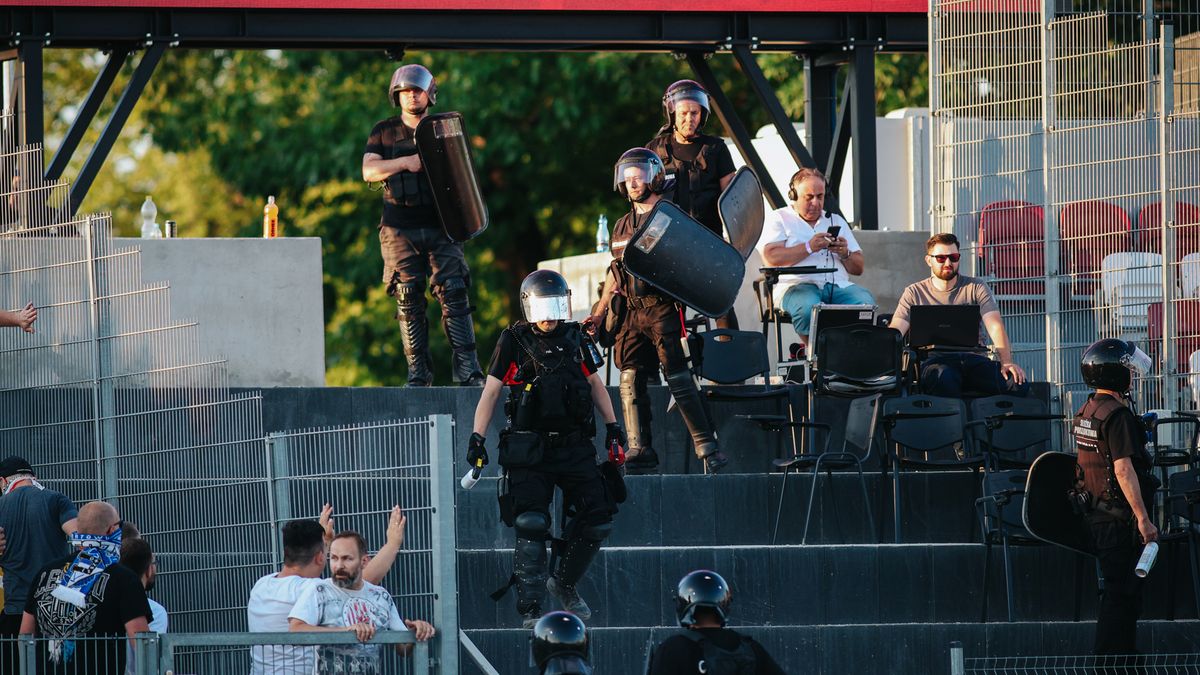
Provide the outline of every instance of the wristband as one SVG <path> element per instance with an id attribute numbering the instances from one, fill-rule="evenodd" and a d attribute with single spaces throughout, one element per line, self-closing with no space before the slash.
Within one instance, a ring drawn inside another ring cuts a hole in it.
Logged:
<path id="1" fill-rule="evenodd" d="M 805 248 L 806 250 L 810 255 L 814 253 L 810 245 L 810 241 L 805 241 Z"/>

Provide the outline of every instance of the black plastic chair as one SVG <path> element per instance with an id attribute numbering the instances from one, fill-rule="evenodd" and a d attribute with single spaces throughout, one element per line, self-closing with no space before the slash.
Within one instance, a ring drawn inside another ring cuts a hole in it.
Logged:
<path id="1" fill-rule="evenodd" d="M 882 419 L 885 432 L 887 451 L 883 472 L 884 478 L 891 469 L 893 480 L 893 507 L 895 543 L 901 543 L 901 507 L 900 472 L 907 467 L 929 470 L 947 470 L 970 468 L 977 473 L 983 464 L 983 457 L 972 450 L 965 433 L 965 406 L 961 400 L 923 395 L 912 395 L 885 400 Z"/>
<path id="2" fill-rule="evenodd" d="M 903 335 L 891 328 L 863 324 L 828 328 L 820 332 L 818 349 L 819 361 L 815 363 L 814 385 L 816 392 L 845 396 L 861 396 L 867 394 L 899 391 L 903 387 L 902 364 Z"/>
<path id="3" fill-rule="evenodd" d="M 1036 457 L 1049 446 L 1052 436 L 1051 422 L 1064 419 L 1061 415 L 1050 415 L 1044 401 L 1034 398 L 1024 398 L 1005 395 L 997 395 L 973 400 L 970 405 L 970 420 L 967 425 L 975 445 L 987 458 L 986 468 L 996 469 L 1011 468 L 1028 468 Z"/>
<path id="4" fill-rule="evenodd" d="M 797 267 L 761 267 L 759 277 L 752 284 L 758 306 L 763 338 L 767 338 L 769 326 L 774 325 L 777 350 L 777 360 L 781 362 L 785 361 L 784 348 L 782 341 L 782 324 L 791 322 L 792 317 L 785 311 L 774 304 L 774 287 L 779 281 L 780 276 L 786 274 L 808 274 L 831 273 L 836 269 L 829 267 L 801 266 Z"/>
<path id="5" fill-rule="evenodd" d="M 811 468 L 812 481 L 801 544 L 806 544 L 821 468 L 825 469 L 827 476 L 832 481 L 832 470 L 855 467 L 858 474 L 864 504 L 874 541 L 878 539 L 863 472 L 863 463 L 870 457 L 875 432 L 880 394 L 875 394 L 852 401 L 844 421 L 845 431 L 842 447 L 837 452 L 830 449 L 832 435 L 826 434 L 826 446 L 820 453 L 795 455 L 787 459 L 776 460 L 773 465 L 784 470 L 781 492 L 772 534 L 771 544 L 775 544 L 783 510 L 788 474 L 794 469 L 798 471 Z M 791 426 L 830 430 L 830 424 L 795 421 Z"/>
<path id="6" fill-rule="evenodd" d="M 1165 512 L 1169 526 L 1168 531 L 1159 536 L 1165 544 L 1180 540 L 1186 541 L 1186 545 L 1192 578 L 1193 598 L 1197 615 L 1200 618 L 1200 537 L 1197 533 L 1197 527 L 1200 527 L 1200 469 L 1193 469 L 1174 473 L 1169 476 L 1165 503 Z M 1171 603 L 1171 618 L 1174 619 L 1174 571 L 1172 566 L 1168 572 L 1169 580 L 1168 584 Z M 1167 561 L 1169 566 L 1171 560 L 1168 554 Z"/>

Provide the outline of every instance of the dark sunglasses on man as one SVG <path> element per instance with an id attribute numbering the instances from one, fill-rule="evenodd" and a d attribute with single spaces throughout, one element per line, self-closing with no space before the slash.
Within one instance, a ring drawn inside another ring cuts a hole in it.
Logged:
<path id="1" fill-rule="evenodd" d="M 948 258 L 951 263 L 958 263 L 961 258 L 961 254 L 958 253 L 946 254 L 929 255 L 939 263 L 945 263 Z"/>

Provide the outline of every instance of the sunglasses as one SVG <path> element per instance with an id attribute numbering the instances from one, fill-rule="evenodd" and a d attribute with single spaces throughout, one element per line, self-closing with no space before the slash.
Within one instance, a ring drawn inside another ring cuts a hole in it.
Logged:
<path id="1" fill-rule="evenodd" d="M 944 263 L 948 258 L 951 263 L 958 263 L 961 258 L 961 254 L 957 253 L 952 254 L 947 254 L 929 255 L 939 263 Z"/>

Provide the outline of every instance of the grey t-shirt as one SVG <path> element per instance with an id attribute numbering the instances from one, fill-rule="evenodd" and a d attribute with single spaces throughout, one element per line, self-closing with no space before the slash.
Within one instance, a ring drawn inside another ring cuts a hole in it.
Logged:
<path id="1" fill-rule="evenodd" d="M 4 614 L 18 614 L 23 612 L 30 587 L 40 569 L 50 562 L 71 554 L 72 550 L 61 528 L 63 524 L 77 516 L 77 508 L 68 496 L 52 490 L 25 485 L 0 498 L 0 525 L 4 530 L 8 545 L 0 560 L 4 573 Z"/>
<path id="2" fill-rule="evenodd" d="M 911 307 L 915 305 L 967 305 L 974 304 L 979 306 L 981 316 L 991 312 L 999 312 L 998 307 L 990 290 L 985 283 L 973 277 L 959 275 L 956 279 L 954 285 L 944 292 L 933 287 L 932 277 L 927 278 L 906 287 L 899 299 L 893 318 L 911 324 Z M 980 333 L 980 344 L 986 344 L 986 334 L 981 324 Z"/>

